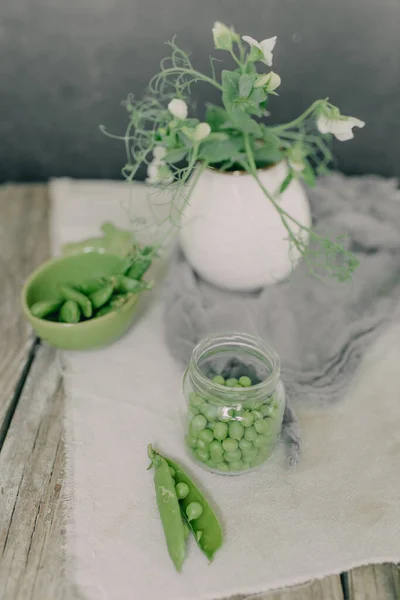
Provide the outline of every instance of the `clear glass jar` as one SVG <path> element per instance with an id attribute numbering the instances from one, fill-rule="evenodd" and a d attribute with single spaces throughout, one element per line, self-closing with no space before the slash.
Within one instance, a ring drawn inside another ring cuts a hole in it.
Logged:
<path id="1" fill-rule="evenodd" d="M 216 473 L 237 474 L 258 467 L 270 457 L 280 437 L 285 405 L 284 387 L 280 379 L 280 360 L 274 349 L 261 339 L 242 333 L 228 333 L 203 339 L 194 349 L 183 379 L 183 385 L 185 402 L 181 412 L 185 434 L 185 442 L 192 458 L 203 467 Z"/>

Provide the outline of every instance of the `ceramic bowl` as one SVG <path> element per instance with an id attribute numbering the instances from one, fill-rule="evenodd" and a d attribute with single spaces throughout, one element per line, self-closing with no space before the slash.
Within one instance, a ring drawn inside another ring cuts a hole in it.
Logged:
<path id="1" fill-rule="evenodd" d="M 116 274 L 123 260 L 121 257 L 106 253 L 91 252 L 82 254 L 49 260 L 36 269 L 24 284 L 21 298 L 23 311 L 38 337 L 57 348 L 68 350 L 85 350 L 97 348 L 107 345 L 118 339 L 130 328 L 134 319 L 138 295 L 134 295 L 121 307 L 103 316 L 74 324 L 63 323 L 37 318 L 31 314 L 30 308 L 36 301 L 60 298 L 59 288 L 60 284 L 77 285 L 91 279 Z"/>

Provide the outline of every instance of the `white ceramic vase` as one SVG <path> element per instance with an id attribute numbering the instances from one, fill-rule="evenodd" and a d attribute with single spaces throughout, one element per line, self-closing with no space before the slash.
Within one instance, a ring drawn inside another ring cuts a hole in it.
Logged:
<path id="1" fill-rule="evenodd" d="M 206 280 L 222 288 L 240 291 L 251 291 L 287 277 L 300 257 L 290 245 L 287 232 L 276 209 L 260 188 L 254 178 L 246 172 L 235 172 L 227 173 L 206 169 L 197 183 L 185 210 L 180 235 L 181 246 L 188 261 L 197 273 Z M 310 207 L 303 188 L 297 180 L 293 180 L 278 199 L 280 206 L 303 226 L 310 227 L 311 223 Z M 258 172 L 261 182 L 270 193 L 275 195 L 289 172 L 285 161 L 274 166 Z M 293 230 L 298 231 L 295 225 L 291 223 Z"/>

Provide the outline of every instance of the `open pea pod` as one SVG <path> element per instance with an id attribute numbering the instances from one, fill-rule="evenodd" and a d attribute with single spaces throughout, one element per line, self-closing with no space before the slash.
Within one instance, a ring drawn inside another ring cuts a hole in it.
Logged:
<path id="1" fill-rule="evenodd" d="M 184 499 L 180 499 L 179 502 L 182 514 L 186 520 L 190 529 L 194 536 L 199 547 L 211 562 L 223 543 L 223 533 L 221 525 L 216 515 L 203 494 L 179 464 L 166 457 L 164 457 L 168 465 L 174 469 L 175 473 L 174 477 L 176 484 L 183 482 L 187 484 L 189 488 L 189 493 Z M 196 520 L 188 521 L 186 513 L 187 506 L 193 502 L 197 502 L 202 506 L 203 510 L 202 514 Z"/>

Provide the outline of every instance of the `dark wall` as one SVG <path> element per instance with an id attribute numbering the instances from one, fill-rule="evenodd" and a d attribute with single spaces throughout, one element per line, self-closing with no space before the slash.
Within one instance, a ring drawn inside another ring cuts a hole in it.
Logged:
<path id="1" fill-rule="evenodd" d="M 274 69 L 283 77 L 279 97 L 273 103 L 275 121 L 293 117 L 316 98 L 327 96 L 346 113 L 364 119 L 367 124 L 354 141 L 336 145 L 339 166 L 343 171 L 357 173 L 370 172 L 400 176 L 400 0 L 0 0 L 0 179 L 29 181 L 64 175 L 79 177 L 119 177 L 124 158 L 122 144 L 104 137 L 97 127 L 102 122 L 113 132 L 123 132 L 127 118 L 120 102 L 130 91 L 140 95 L 167 50 L 163 43 L 176 33 L 181 46 L 192 51 L 194 62 L 202 69 L 208 69 L 208 56 L 212 49 L 211 26 L 216 19 L 234 25 L 237 31 L 261 39 L 277 34 L 279 38 L 275 51 Z M 212 90 L 202 85 L 196 89 L 196 101 L 215 100 Z"/>

